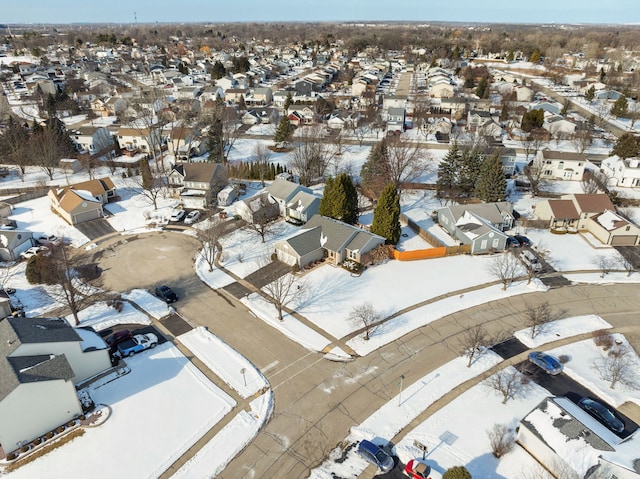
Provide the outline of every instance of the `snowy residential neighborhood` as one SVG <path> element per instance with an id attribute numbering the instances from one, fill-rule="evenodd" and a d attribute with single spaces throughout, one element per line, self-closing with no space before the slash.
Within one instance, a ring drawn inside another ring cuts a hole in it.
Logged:
<path id="1" fill-rule="evenodd" d="M 539 50 L 488 52 L 488 46 L 442 55 L 347 46 L 338 33 L 315 46 L 243 38 L 217 34 L 224 47 L 197 46 L 187 34 L 172 37 L 175 49 L 128 41 L 106 49 L 107 33 L 66 44 L 66 37 L 35 54 L 20 43 L 35 41 L 25 29 L 0 46 L 0 418 L 0 476 L 12 479 L 84 477 L 181 478 L 273 477 L 327 479 L 386 478 L 623 479 L 640 477 L 640 293 L 640 141 L 637 128 L 638 97 L 615 83 L 636 79 L 640 57 L 630 50 L 600 57 L 555 48 L 558 58 L 541 58 Z"/>

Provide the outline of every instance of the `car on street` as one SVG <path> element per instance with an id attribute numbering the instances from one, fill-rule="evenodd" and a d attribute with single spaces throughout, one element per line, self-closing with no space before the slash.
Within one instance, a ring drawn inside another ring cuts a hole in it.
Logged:
<path id="1" fill-rule="evenodd" d="M 411 459 L 407 464 L 404 469 L 404 474 L 413 479 L 431 479 L 431 467 L 424 460 L 418 459 Z"/>
<path id="2" fill-rule="evenodd" d="M 578 403 L 579 406 L 612 431 L 619 433 L 624 432 L 624 424 L 608 407 L 596 400 L 588 398 L 582 398 Z"/>
<path id="3" fill-rule="evenodd" d="M 174 222 L 178 222 L 182 221 L 186 214 L 184 210 L 175 210 L 172 214 L 169 219 L 169 221 Z"/>
<path id="4" fill-rule="evenodd" d="M 555 357 L 549 354 L 543 352 L 536 351 L 529 353 L 528 358 L 529 361 L 544 370 L 547 374 L 554 375 L 560 374 L 563 370 L 563 366 L 561 362 Z"/>
<path id="5" fill-rule="evenodd" d="M 362 440 L 358 445 L 357 453 L 368 462 L 375 466 L 383 472 L 388 472 L 392 470 L 394 466 L 394 459 L 381 447 L 367 440 Z"/>
<path id="6" fill-rule="evenodd" d="M 128 356 L 130 357 L 139 352 L 149 349 L 153 349 L 158 343 L 158 337 L 152 333 L 147 333 L 145 334 L 137 334 L 130 338 L 118 343 L 117 347 L 118 351 L 122 357 Z"/>
<path id="7" fill-rule="evenodd" d="M 26 260 L 27 260 L 34 256 L 41 253 L 45 253 L 49 251 L 48 247 L 42 246 L 35 246 L 29 248 L 21 253 L 20 252 L 20 257 Z"/>
<path id="8" fill-rule="evenodd" d="M 198 221 L 201 215 L 200 211 L 196 210 L 194 210 L 187 214 L 185 218 L 184 223 L 187 224 L 192 224 Z"/>
<path id="9" fill-rule="evenodd" d="M 162 285 L 155 288 L 155 292 L 156 296 L 163 300 L 168 304 L 176 302 L 178 299 L 178 297 L 174 291 L 169 287 L 165 285 Z"/>
<path id="10" fill-rule="evenodd" d="M 514 237 L 521 245 L 528 246 L 532 246 L 532 241 L 527 237 L 526 236 L 517 234 L 518 235 L 514 235 Z"/>

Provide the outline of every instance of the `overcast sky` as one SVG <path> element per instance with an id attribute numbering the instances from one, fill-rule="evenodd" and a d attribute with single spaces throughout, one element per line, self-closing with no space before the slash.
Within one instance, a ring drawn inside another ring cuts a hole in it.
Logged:
<path id="1" fill-rule="evenodd" d="M 629 23 L 640 24 L 640 2 L 636 0 L 609 0 L 605 2 L 593 0 L 539 0 L 535 1 L 499 0 L 324 0 L 317 1 L 293 0 L 53 0 L 30 0 L 18 1 L 4 0 L 0 13 L 0 23 L 132 23 L 137 19 L 138 23 L 192 22 L 299 21 L 331 21 L 386 20 L 517 23 Z"/>

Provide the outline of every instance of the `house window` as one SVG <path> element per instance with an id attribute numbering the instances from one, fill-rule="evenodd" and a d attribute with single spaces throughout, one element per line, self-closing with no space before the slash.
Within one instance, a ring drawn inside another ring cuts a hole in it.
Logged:
<path id="1" fill-rule="evenodd" d="M 582 164 L 584 163 L 580 162 L 578 163 L 578 167 L 580 167 L 584 165 Z"/>
<path id="2" fill-rule="evenodd" d="M 543 174 L 545 175 L 543 176 L 550 176 L 552 175 L 552 171 L 550 170 L 545 170 Z"/>
<path id="3" fill-rule="evenodd" d="M 627 227 L 626 225 L 625 231 L 630 231 L 630 225 L 628 225 Z"/>
<path id="4" fill-rule="evenodd" d="M 564 167 L 564 162 L 562 161 L 561 160 L 558 164 L 558 169 L 562 170 Z"/>
<path id="5" fill-rule="evenodd" d="M 545 164 L 549 165 L 552 164 L 552 161 L 548 160 L 544 162 L 546 163 Z"/>

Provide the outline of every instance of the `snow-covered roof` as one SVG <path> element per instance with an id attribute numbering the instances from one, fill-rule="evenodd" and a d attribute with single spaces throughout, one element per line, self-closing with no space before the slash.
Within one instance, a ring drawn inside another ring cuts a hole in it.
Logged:
<path id="1" fill-rule="evenodd" d="M 82 340 L 81 347 L 83 351 L 103 349 L 107 349 L 109 347 L 106 343 L 97 333 L 80 328 L 76 328 L 75 330 Z"/>
<path id="2" fill-rule="evenodd" d="M 607 210 L 596 217 L 596 221 L 604 228 L 609 231 L 614 230 L 629 223 L 618 215 L 612 211 Z"/>

